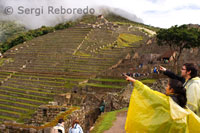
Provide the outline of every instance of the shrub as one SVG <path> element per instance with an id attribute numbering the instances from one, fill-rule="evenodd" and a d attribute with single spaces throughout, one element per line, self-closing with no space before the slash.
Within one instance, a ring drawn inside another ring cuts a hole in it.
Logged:
<path id="1" fill-rule="evenodd" d="M 33 30 L 27 31 L 29 32 L 21 33 L 19 34 L 11 37 L 4 42 L 0 45 L 0 49 L 2 53 L 6 52 L 7 50 L 17 45 L 26 41 L 31 40 L 34 38 L 50 33 L 56 30 L 60 30 L 68 28 L 74 24 L 75 23 L 70 22 L 66 22 L 68 23 L 59 24 L 54 27 L 49 27 L 43 26 L 40 28 Z"/>

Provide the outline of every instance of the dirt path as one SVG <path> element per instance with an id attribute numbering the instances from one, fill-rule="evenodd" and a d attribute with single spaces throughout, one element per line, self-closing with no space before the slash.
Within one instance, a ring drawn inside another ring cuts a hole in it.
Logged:
<path id="1" fill-rule="evenodd" d="M 103 133 L 126 133 L 124 128 L 125 126 L 126 119 L 127 113 L 127 111 L 122 111 L 124 112 L 121 112 L 117 114 L 117 118 L 115 122 L 114 122 L 112 127 L 108 130 Z"/>

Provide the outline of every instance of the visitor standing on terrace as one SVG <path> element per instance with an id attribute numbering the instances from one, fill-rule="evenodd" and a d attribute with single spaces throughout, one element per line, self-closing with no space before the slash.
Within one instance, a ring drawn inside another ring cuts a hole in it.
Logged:
<path id="1" fill-rule="evenodd" d="M 79 126 L 79 121 L 78 120 L 74 120 L 72 124 L 72 127 L 70 127 L 69 132 L 70 133 L 83 133 L 83 131 L 80 125 Z"/>
<path id="2" fill-rule="evenodd" d="M 59 119 L 58 122 L 58 124 L 57 125 L 53 127 L 53 133 L 65 133 L 64 124 L 64 120 L 63 119 Z"/>

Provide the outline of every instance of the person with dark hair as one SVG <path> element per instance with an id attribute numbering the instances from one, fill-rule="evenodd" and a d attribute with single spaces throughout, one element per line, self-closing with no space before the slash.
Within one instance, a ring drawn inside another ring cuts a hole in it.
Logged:
<path id="1" fill-rule="evenodd" d="M 78 120 L 74 120 L 71 127 L 70 126 L 69 133 L 83 133 L 83 131 L 80 125 L 79 126 L 79 121 Z"/>
<path id="2" fill-rule="evenodd" d="M 181 76 L 179 76 L 170 71 L 165 68 L 161 66 L 160 67 L 160 71 L 163 71 L 164 75 L 168 76 L 169 78 L 176 79 L 182 82 L 184 87 L 186 88 L 187 104 L 188 108 L 190 109 L 194 112 L 199 116 L 200 116 L 200 79 L 198 76 L 197 78 L 198 71 L 196 67 L 193 63 L 185 63 L 182 67 L 181 72 Z"/>
<path id="3" fill-rule="evenodd" d="M 163 94 L 160 92 L 152 90 L 141 82 L 129 76 L 125 75 L 127 81 L 133 82 L 134 88 L 130 100 L 127 115 L 125 127 L 126 133 L 130 133 L 147 132 L 155 133 L 159 132 L 173 133 L 177 132 L 178 133 L 184 132 L 193 133 L 200 132 L 200 118 L 186 107 L 187 100 L 186 95 L 186 90 L 181 82 L 175 79 L 170 79 L 166 88 L 166 94 Z"/>
<path id="4" fill-rule="evenodd" d="M 186 107 L 187 98 L 186 97 L 186 90 L 183 86 L 183 84 L 179 81 L 174 79 L 170 79 L 170 80 L 166 88 L 166 95 L 171 97 L 178 105 L 184 108 Z"/>
<path id="5" fill-rule="evenodd" d="M 63 119 L 59 119 L 58 122 L 58 124 L 57 125 L 53 127 L 53 133 L 65 133 L 64 124 L 64 120 Z"/>

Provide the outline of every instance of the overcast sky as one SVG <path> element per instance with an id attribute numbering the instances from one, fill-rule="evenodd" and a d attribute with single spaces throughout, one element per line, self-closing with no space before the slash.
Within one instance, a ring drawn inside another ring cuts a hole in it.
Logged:
<path id="1" fill-rule="evenodd" d="M 98 2 L 100 5 L 103 4 L 114 7 L 120 8 L 125 10 L 136 15 L 140 18 L 142 19 L 145 24 L 149 24 L 154 26 L 163 27 L 167 27 L 167 28 L 177 24 L 178 25 L 191 23 L 196 24 L 200 24 L 200 0 L 102 0 Z"/>
<path id="2" fill-rule="evenodd" d="M 143 23 L 150 25 L 164 28 L 168 28 L 174 25 L 188 24 L 191 23 L 196 24 L 200 24 L 200 0 L 72 0 L 17 0 L 0 0 L 0 6 L 1 12 L 5 10 L 3 9 L 8 6 L 14 6 L 14 12 L 12 15 L 8 15 L 0 16 L 0 19 L 5 19 L 16 20 L 21 23 L 25 24 L 28 27 L 33 28 L 37 28 L 42 25 L 52 25 L 59 22 L 67 19 L 64 17 L 59 17 L 59 15 L 49 15 L 44 13 L 39 16 L 33 15 L 24 15 L 26 14 L 21 15 L 17 14 L 17 7 L 21 6 L 28 7 L 38 7 L 52 5 L 59 7 L 59 6 L 63 6 L 68 8 L 79 7 L 83 8 L 87 6 L 91 8 L 95 8 L 97 14 L 100 13 L 99 7 L 104 6 L 112 8 L 117 8 L 125 11 L 130 19 L 131 14 L 132 14 L 143 20 Z M 79 17 L 79 15 L 71 15 L 66 18 L 75 18 Z M 127 15 L 121 13 L 125 16 Z"/>

